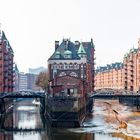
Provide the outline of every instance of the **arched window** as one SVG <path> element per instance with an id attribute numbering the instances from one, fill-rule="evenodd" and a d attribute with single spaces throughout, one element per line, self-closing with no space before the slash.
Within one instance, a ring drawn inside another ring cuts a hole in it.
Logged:
<path id="1" fill-rule="evenodd" d="M 67 63 L 64 63 L 64 68 L 66 71 L 67 67 Z"/>
<path id="2" fill-rule="evenodd" d="M 79 69 L 79 64 L 75 63 L 74 65 L 74 69 Z"/>
<path id="3" fill-rule="evenodd" d="M 69 69 L 73 69 L 73 64 L 71 62 L 69 65 Z"/>
<path id="4" fill-rule="evenodd" d="M 59 69 L 63 69 L 63 64 L 61 63 L 59 63 Z"/>

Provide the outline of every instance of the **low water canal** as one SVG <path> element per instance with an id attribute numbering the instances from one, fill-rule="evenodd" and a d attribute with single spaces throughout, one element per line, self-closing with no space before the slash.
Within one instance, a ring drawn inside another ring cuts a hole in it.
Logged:
<path id="1" fill-rule="evenodd" d="M 32 100 L 22 100 L 24 101 L 16 102 L 14 105 L 12 111 L 7 114 L 1 121 L 0 136 L 0 140 L 140 140 L 140 112 L 134 107 L 129 107 L 121 104 L 116 100 L 96 100 L 94 104 L 93 113 L 87 116 L 81 128 L 58 129 L 51 128 L 46 122 L 43 117 L 43 116 L 40 115 L 39 106 L 32 103 Z M 122 128 L 120 125 L 120 121 L 126 122 L 127 126 L 128 127 Z"/>

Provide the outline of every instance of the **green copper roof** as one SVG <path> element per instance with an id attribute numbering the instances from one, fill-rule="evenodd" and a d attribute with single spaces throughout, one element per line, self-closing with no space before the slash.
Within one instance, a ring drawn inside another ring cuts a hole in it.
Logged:
<path id="1" fill-rule="evenodd" d="M 82 43 L 80 43 L 80 46 L 78 50 L 78 54 L 86 54 L 86 52 L 84 48 Z"/>
<path id="2" fill-rule="evenodd" d="M 71 55 L 73 53 L 71 51 L 67 50 L 64 52 L 64 55 Z"/>

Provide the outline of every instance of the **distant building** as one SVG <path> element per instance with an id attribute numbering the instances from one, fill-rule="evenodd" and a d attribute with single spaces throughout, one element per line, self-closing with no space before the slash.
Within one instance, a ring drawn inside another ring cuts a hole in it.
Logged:
<path id="1" fill-rule="evenodd" d="M 14 81 L 14 90 L 12 91 L 16 92 L 14 91 L 19 91 L 19 71 L 17 66 L 14 62 L 14 68 L 13 66 L 14 74 L 13 78 L 14 77 L 13 83 Z"/>
<path id="2" fill-rule="evenodd" d="M 95 72 L 95 88 L 96 90 L 101 89 L 111 89 L 109 88 L 113 89 L 120 90 L 124 89 L 123 72 L 123 64 L 119 62 L 120 63 L 113 63 L 113 64 L 102 67 L 98 67 Z"/>
<path id="3" fill-rule="evenodd" d="M 28 89 L 27 80 L 27 75 L 25 73 L 21 72 L 19 74 L 19 90 L 27 90 Z"/>
<path id="4" fill-rule="evenodd" d="M 43 67 L 39 67 L 37 68 L 36 68 L 32 69 L 34 68 L 29 68 L 29 73 L 32 74 L 38 75 L 40 72 L 47 71 L 47 69 Z"/>
<path id="5" fill-rule="evenodd" d="M 19 83 L 19 90 L 28 90 L 35 91 L 39 91 L 42 89 L 36 85 L 36 82 L 38 75 L 34 74 L 26 73 L 19 73 L 19 81 L 18 79 Z"/>
<path id="6" fill-rule="evenodd" d="M 42 89 L 36 85 L 36 81 L 38 77 L 38 75 L 29 73 L 25 74 L 27 75 L 27 84 L 28 86 L 27 88 L 28 90 L 37 91 Z"/>
<path id="7" fill-rule="evenodd" d="M 9 42 L 6 37 L 4 32 L 0 30 L 0 92 L 13 92 L 13 87 L 14 89 L 13 82 L 13 75 L 14 77 L 13 70 L 13 61 L 14 53 L 12 47 L 11 47 Z"/>
<path id="8" fill-rule="evenodd" d="M 51 80 L 60 77 L 65 76 L 69 76 L 76 77 L 80 79 L 84 79 L 82 80 L 85 81 L 87 90 L 86 88 L 85 90 L 88 92 L 90 92 L 94 90 L 94 54 L 95 48 L 92 38 L 90 42 L 83 42 L 75 41 L 75 43 L 72 42 L 68 39 L 63 39 L 62 43 L 60 44 L 59 45 L 59 41 L 55 41 L 55 50 L 51 57 L 49 58 L 48 63 L 49 79 Z M 68 78 L 67 80 L 69 80 Z"/>

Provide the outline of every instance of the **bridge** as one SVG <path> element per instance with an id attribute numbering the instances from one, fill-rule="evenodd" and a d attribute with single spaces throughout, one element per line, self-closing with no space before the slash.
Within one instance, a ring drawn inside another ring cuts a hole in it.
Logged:
<path id="1" fill-rule="evenodd" d="M 133 94 L 129 95 L 117 95 L 103 94 L 95 94 L 91 96 L 90 97 L 90 98 L 97 99 L 108 99 L 108 100 L 112 99 L 110 100 L 114 99 L 118 99 L 120 103 L 130 106 L 136 106 L 138 110 L 140 107 L 140 95 L 137 94 L 136 96 L 136 94 L 132 95 Z"/>
<path id="2" fill-rule="evenodd" d="M 138 94 L 135 92 L 122 89 L 118 89 L 108 88 L 103 88 L 99 89 L 96 89 L 95 92 L 99 94 Z"/>
<path id="3" fill-rule="evenodd" d="M 107 94 L 95 94 L 91 96 L 91 98 L 98 99 L 114 99 L 125 98 L 129 99 L 127 98 L 140 98 L 140 95 L 117 95 L 113 94 L 115 95 L 111 94 L 113 95 Z"/>
<path id="4" fill-rule="evenodd" d="M 4 98 L 2 99 L 7 98 L 45 98 L 45 93 L 43 92 L 33 92 L 23 91 L 25 92 L 21 91 L 23 92 L 19 92 L 5 93 L 1 93 L 0 95 L 0 99 L 1 99 Z"/>
<path id="5" fill-rule="evenodd" d="M 0 93 L 0 113 L 2 114 L 6 112 L 6 110 L 10 108 L 10 107 L 13 103 L 13 99 L 24 98 L 39 98 L 40 100 L 40 108 L 42 112 L 45 112 L 45 93 L 43 92 L 36 92 L 26 91 L 22 91 L 20 92 L 4 93 Z"/>

